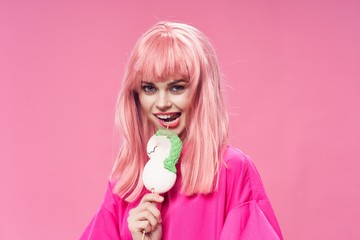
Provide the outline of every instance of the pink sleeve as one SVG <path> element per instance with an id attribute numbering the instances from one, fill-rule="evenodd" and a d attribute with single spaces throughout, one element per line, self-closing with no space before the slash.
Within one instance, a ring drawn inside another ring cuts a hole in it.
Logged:
<path id="1" fill-rule="evenodd" d="M 267 240 L 279 240 L 283 239 L 278 225 L 270 203 L 266 200 L 262 200 L 258 202 L 254 201 L 247 202 L 232 209 L 227 216 L 222 232 L 220 240 L 233 240 L 237 239 L 248 240 L 258 239 Z"/>
<path id="2" fill-rule="evenodd" d="M 87 227 L 80 238 L 80 240 L 102 239 L 106 240 L 107 239 L 115 240 L 120 239 L 119 234 L 118 221 L 117 206 L 116 202 L 112 193 L 111 183 L 109 181 L 109 186 L 107 190 L 105 195 L 104 200 L 100 208 Z"/>
<path id="3" fill-rule="evenodd" d="M 227 173 L 228 177 L 229 188 L 227 191 L 231 193 L 229 201 L 231 202 L 221 234 L 221 240 L 233 240 L 237 239 L 248 240 L 258 239 L 267 240 L 282 240 L 283 238 L 274 212 L 268 199 L 260 176 L 255 166 L 248 156 L 240 154 L 231 154 L 228 163 L 229 168 Z"/>

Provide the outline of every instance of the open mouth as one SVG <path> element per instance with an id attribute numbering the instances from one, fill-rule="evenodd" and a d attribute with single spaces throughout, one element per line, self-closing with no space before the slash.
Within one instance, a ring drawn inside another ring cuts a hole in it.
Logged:
<path id="1" fill-rule="evenodd" d="M 155 114 L 156 117 L 161 120 L 165 122 L 171 122 L 175 120 L 180 117 L 181 113 L 175 113 L 173 114 Z"/>
<path id="2" fill-rule="evenodd" d="M 157 118 L 162 126 L 168 128 L 176 128 L 180 123 L 180 119 L 181 113 L 179 112 L 175 113 L 164 113 L 154 114 Z"/>

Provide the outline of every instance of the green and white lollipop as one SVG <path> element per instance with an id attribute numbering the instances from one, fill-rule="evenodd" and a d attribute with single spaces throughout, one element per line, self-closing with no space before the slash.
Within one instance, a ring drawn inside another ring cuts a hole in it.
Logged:
<path id="1" fill-rule="evenodd" d="M 150 158 L 146 164 L 143 171 L 142 178 L 145 187 L 150 191 L 157 193 L 164 193 L 168 191 L 172 188 L 175 183 L 176 179 L 176 168 L 175 166 L 179 159 L 182 148 L 182 142 L 180 138 L 174 133 L 166 129 L 159 129 L 149 140 L 147 146 L 147 153 Z"/>

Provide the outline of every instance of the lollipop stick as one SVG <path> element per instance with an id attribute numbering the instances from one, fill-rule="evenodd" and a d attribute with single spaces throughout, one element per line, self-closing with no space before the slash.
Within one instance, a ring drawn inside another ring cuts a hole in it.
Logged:
<path id="1" fill-rule="evenodd" d="M 142 240 L 146 239 L 145 238 L 145 230 L 143 230 L 142 233 L 143 233 L 142 238 Z"/>
<path id="2" fill-rule="evenodd" d="M 143 233 L 142 236 L 142 240 L 146 239 L 145 238 L 145 233 L 146 235 L 145 229 L 141 232 Z M 151 191 L 152 194 L 154 194 L 154 188 L 152 188 Z"/>

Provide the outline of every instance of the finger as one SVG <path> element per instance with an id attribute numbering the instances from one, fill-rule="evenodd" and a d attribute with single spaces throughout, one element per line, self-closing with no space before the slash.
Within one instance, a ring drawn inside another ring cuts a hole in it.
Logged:
<path id="1" fill-rule="evenodd" d="M 164 198 L 160 195 L 156 193 L 148 193 L 150 194 L 145 194 L 142 199 L 140 203 L 141 205 L 141 203 L 150 202 L 154 202 L 159 203 L 163 202 Z"/>
<path id="2" fill-rule="evenodd" d="M 153 228 L 148 221 L 144 220 L 142 221 L 137 221 L 131 224 L 129 224 L 129 228 L 130 232 L 137 233 L 143 233 L 144 230 L 147 234 L 147 232 L 151 232 L 153 229 Z"/>
<path id="3" fill-rule="evenodd" d="M 150 225 L 154 227 L 155 226 L 159 223 L 158 218 L 155 217 L 152 213 L 148 211 L 143 211 L 145 212 L 141 212 L 134 216 L 134 219 L 137 219 L 141 221 L 143 220 L 147 220 L 150 224 Z"/>
<path id="4" fill-rule="evenodd" d="M 144 203 L 139 206 L 138 207 L 131 210 L 130 209 L 129 215 L 135 215 L 141 212 L 145 212 L 147 211 L 151 213 L 158 221 L 161 221 L 161 213 L 159 209 L 153 204 L 149 202 L 145 202 L 147 203 Z"/>
<path id="5" fill-rule="evenodd" d="M 139 213 L 148 211 L 148 212 L 152 213 L 152 215 L 156 218 L 159 223 L 162 221 L 161 218 L 161 213 L 159 209 L 154 204 L 149 202 L 147 202 L 140 204 L 138 207 L 134 208 L 129 211 L 129 216 L 134 216 L 138 214 Z"/>
<path id="6" fill-rule="evenodd" d="M 150 227 L 151 228 L 147 230 L 150 231 L 151 231 L 156 228 L 157 224 L 158 224 L 161 222 L 161 218 L 160 220 L 153 215 L 150 211 L 144 211 L 136 214 L 130 215 L 129 215 L 128 219 L 128 223 L 129 229 L 131 229 L 135 230 L 138 223 L 139 222 L 146 221 Z"/>

